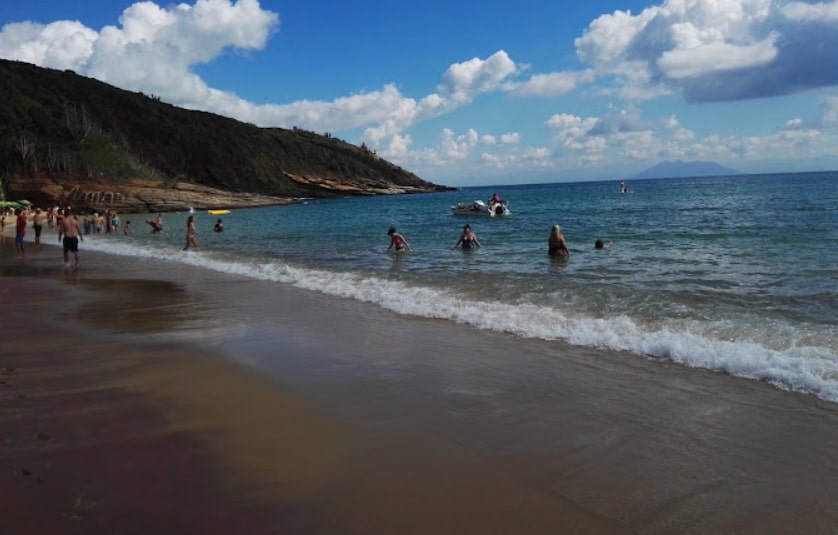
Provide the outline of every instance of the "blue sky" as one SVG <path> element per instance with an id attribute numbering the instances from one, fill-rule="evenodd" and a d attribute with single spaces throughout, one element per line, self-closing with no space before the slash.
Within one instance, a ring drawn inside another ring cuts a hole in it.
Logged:
<path id="1" fill-rule="evenodd" d="M 177 106 L 210 111 L 262 126 L 300 127 L 373 148 L 378 154 L 433 182 L 455 186 L 613 179 L 630 176 L 665 160 L 713 161 L 747 173 L 838 169 L 838 0 L 819 2 L 795 0 L 521 1 L 515 4 L 493 0 L 428 1 L 420 2 L 308 0 L 191 0 L 178 4 L 108 0 L 31 0 L 5 4 L 0 15 L 0 56 L 52 68 L 72 70 L 125 89 L 156 95 Z"/>

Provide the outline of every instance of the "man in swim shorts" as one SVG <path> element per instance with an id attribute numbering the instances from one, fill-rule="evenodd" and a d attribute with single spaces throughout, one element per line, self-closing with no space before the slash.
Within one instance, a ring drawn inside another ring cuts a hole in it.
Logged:
<path id="1" fill-rule="evenodd" d="M 77 217 L 67 212 L 62 219 L 63 243 L 63 254 L 65 264 L 68 264 L 70 251 L 74 254 L 75 264 L 77 268 L 79 264 L 78 249 L 79 239 L 83 240 Z"/>

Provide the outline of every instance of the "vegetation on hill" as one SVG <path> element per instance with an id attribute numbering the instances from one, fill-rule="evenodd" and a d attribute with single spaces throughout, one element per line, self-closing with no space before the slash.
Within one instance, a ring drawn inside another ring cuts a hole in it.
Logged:
<path id="1" fill-rule="evenodd" d="M 366 148 L 353 145 L 328 135 L 320 135 L 300 129 L 262 128 L 210 113 L 183 109 L 164 103 L 157 97 L 122 90 L 72 72 L 41 68 L 30 64 L 0 60 L 0 178 L 4 185 L 14 178 L 47 174 L 52 180 L 89 181 L 116 183 L 138 178 L 149 179 L 165 184 L 187 182 L 234 192 L 247 192 L 286 197 L 320 197 L 355 194 L 419 192 L 449 189 L 431 183 L 378 157 Z"/>

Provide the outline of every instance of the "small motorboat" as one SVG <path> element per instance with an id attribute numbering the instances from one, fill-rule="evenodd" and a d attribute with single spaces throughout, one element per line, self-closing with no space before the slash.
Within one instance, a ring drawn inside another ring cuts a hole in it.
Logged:
<path id="1" fill-rule="evenodd" d="M 506 216 L 510 214 L 507 204 L 505 200 L 494 202 L 490 201 L 488 204 L 481 200 L 476 200 L 470 203 L 459 203 L 451 208 L 453 215 L 481 215 L 493 217 L 496 216 Z"/>

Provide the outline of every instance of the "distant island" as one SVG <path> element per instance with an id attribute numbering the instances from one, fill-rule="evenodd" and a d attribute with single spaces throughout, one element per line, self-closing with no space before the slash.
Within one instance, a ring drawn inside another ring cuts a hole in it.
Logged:
<path id="1" fill-rule="evenodd" d="M 670 178 L 733 175 L 743 174 L 733 169 L 723 166 L 715 162 L 705 161 L 685 161 L 678 160 L 674 161 L 664 161 L 630 178 L 635 179 Z"/>

